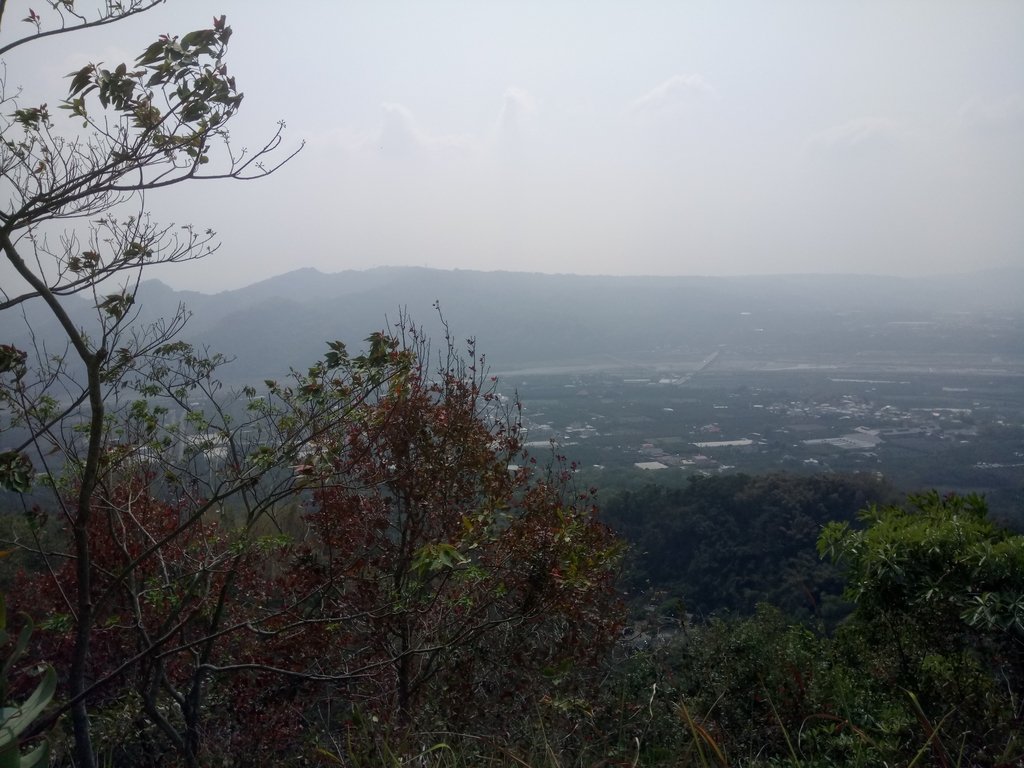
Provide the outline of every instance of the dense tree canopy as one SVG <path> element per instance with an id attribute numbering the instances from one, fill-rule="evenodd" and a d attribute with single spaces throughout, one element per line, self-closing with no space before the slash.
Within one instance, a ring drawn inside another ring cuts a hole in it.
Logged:
<path id="1" fill-rule="evenodd" d="M 725 611 L 752 614 L 758 602 L 771 602 L 795 617 L 821 617 L 834 621 L 844 610 L 838 599 L 843 587 L 839 569 L 816 558 L 815 543 L 823 527 L 832 520 L 852 520 L 867 503 L 885 498 L 890 491 L 871 478 L 850 476 L 733 475 L 718 477 L 694 477 L 685 488 L 668 488 L 657 485 L 609 496 L 602 509 L 603 518 L 632 544 L 622 585 L 635 596 L 651 591 L 661 593 L 663 600 L 681 599 L 688 612 L 705 615 Z"/>
<path id="2" fill-rule="evenodd" d="M 881 686 L 914 693 L 914 704 L 935 723 L 942 719 L 945 733 L 956 737 L 972 764 L 991 764 L 1013 747 L 1013 710 L 1024 698 L 1024 538 L 994 524 L 988 517 L 985 501 L 979 496 L 944 496 L 934 492 L 910 497 L 907 504 L 867 508 L 859 516 L 866 527 L 857 530 L 844 523 L 831 523 L 822 534 L 818 549 L 847 568 L 847 595 L 857 608 L 842 638 L 863 663 L 871 665 Z"/>
<path id="3" fill-rule="evenodd" d="M 1021 643 L 1019 619 L 1024 538 L 1000 528 L 989 519 L 983 499 L 930 493 L 909 498 L 904 504 L 865 507 L 854 521 L 833 522 L 820 534 L 822 555 L 839 559 L 854 612 L 831 634 L 822 634 L 817 627 L 794 623 L 777 609 L 762 604 L 752 615 L 733 615 L 685 624 L 618 662 L 613 687 L 621 700 L 602 713 L 619 728 L 620 739 L 605 746 L 645 765 L 842 766 L 848 765 L 1015 766 L 1024 758 L 1024 722 L 1021 717 Z M 624 747 L 622 730 L 640 746 L 634 753 Z"/>

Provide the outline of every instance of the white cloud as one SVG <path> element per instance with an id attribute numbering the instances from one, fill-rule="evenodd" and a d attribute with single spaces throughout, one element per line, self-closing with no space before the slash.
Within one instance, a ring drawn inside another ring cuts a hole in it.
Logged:
<path id="1" fill-rule="evenodd" d="M 503 102 L 498 121 L 499 131 L 506 132 L 510 131 L 517 133 L 523 130 L 525 122 L 532 119 L 537 110 L 536 102 L 530 93 L 519 87 L 512 86 L 507 88 L 503 96 Z"/>
<path id="2" fill-rule="evenodd" d="M 677 74 L 657 86 L 635 101 L 632 106 L 633 111 L 659 111 L 669 109 L 675 109 L 700 100 L 717 98 L 717 91 L 699 74 Z"/>
<path id="3" fill-rule="evenodd" d="M 870 154 L 887 152 L 904 144 L 912 137 L 911 132 L 898 121 L 882 117 L 864 117 L 831 127 L 812 136 L 809 143 L 813 146 L 842 153 L 863 153 Z"/>
<path id="4" fill-rule="evenodd" d="M 494 137 L 494 142 L 497 147 L 507 152 L 518 154 L 521 150 L 524 139 L 532 132 L 537 110 L 536 102 L 530 93 L 521 88 L 512 86 L 505 90 L 501 109 L 498 116 Z"/>
<path id="5" fill-rule="evenodd" d="M 429 140 L 420 130 L 410 110 L 402 105 L 394 103 L 383 103 L 381 107 L 383 120 L 378 137 L 379 149 L 386 154 L 404 156 L 415 152 L 429 144 Z"/>
<path id="6" fill-rule="evenodd" d="M 411 110 L 401 104 L 385 102 L 381 105 L 383 120 L 376 142 L 376 149 L 389 156 L 410 157 L 426 152 L 442 152 L 447 151 L 468 152 L 473 149 L 474 142 L 471 137 L 463 135 L 431 135 L 422 130 Z"/>

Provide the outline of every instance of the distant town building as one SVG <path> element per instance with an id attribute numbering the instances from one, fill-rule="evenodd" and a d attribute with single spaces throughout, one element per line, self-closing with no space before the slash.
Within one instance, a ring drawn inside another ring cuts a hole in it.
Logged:
<path id="1" fill-rule="evenodd" d="M 650 461 L 646 462 L 638 462 L 633 465 L 642 470 L 659 470 L 669 468 L 666 464 L 656 461 Z"/>

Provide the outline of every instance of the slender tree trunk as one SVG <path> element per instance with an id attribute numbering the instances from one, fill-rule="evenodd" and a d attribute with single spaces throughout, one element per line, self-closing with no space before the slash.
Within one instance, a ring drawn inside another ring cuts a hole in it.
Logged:
<path id="1" fill-rule="evenodd" d="M 411 709 L 411 687 L 412 665 L 410 634 L 407 620 L 403 620 L 401 635 L 400 651 L 397 672 L 397 704 L 400 721 L 404 728 L 412 722 Z"/>
<path id="2" fill-rule="evenodd" d="M 69 675 L 69 693 L 74 702 L 71 712 L 75 745 L 76 765 L 80 768 L 95 768 L 95 758 L 91 738 L 91 728 L 88 713 L 88 704 L 85 694 L 89 684 L 86 673 L 89 659 L 91 634 L 93 626 L 93 608 L 91 586 L 92 569 L 89 530 L 89 524 L 92 513 L 92 497 L 97 484 L 103 437 L 104 408 L 100 375 L 100 369 L 105 351 L 101 349 L 86 358 L 90 407 L 90 431 L 85 466 L 82 474 L 73 532 L 76 561 L 77 597 L 76 601 L 77 621 L 73 653 Z"/>
<path id="3" fill-rule="evenodd" d="M 76 561 L 77 592 L 76 597 L 76 632 L 69 677 L 69 693 L 73 702 L 71 710 L 76 768 L 95 768 L 86 695 L 88 685 L 86 674 L 90 650 L 90 637 L 93 626 L 93 609 L 91 593 L 91 560 L 89 532 L 88 528 L 92 510 L 92 497 L 98 481 L 103 438 L 104 409 L 101 370 L 107 352 L 102 348 L 91 351 L 85 339 L 47 284 L 27 266 L 11 239 L 9 231 L 1 231 L 0 245 L 9 262 L 47 305 L 63 328 L 71 344 L 86 367 L 87 379 L 86 389 L 90 407 L 89 438 L 72 528 Z"/>

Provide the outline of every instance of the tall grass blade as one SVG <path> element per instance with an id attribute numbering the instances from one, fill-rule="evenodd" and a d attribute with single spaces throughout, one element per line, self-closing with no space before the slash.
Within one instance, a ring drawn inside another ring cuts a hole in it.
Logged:
<path id="1" fill-rule="evenodd" d="M 706 745 L 721 768 L 728 768 L 728 763 L 723 752 L 711 734 L 702 726 L 694 720 L 685 703 L 681 701 L 679 708 L 687 725 L 690 730 L 701 764 L 705 768 L 709 768 L 710 764 L 702 744 Z"/>
<path id="2" fill-rule="evenodd" d="M 768 691 L 766 686 L 762 686 L 765 695 L 776 721 L 781 729 L 783 735 L 790 755 L 793 762 L 798 768 L 802 768 L 802 764 L 799 758 L 785 726 L 780 716 Z"/>
<path id="3" fill-rule="evenodd" d="M 950 757 L 939 735 L 942 726 L 945 721 L 953 712 L 952 710 L 942 717 L 937 726 L 933 726 L 921 707 L 918 699 L 915 694 L 907 689 L 903 689 L 909 698 L 915 715 L 928 737 L 925 743 L 906 768 L 913 768 L 923 756 L 931 747 L 942 768 L 951 768 L 952 764 Z"/>

